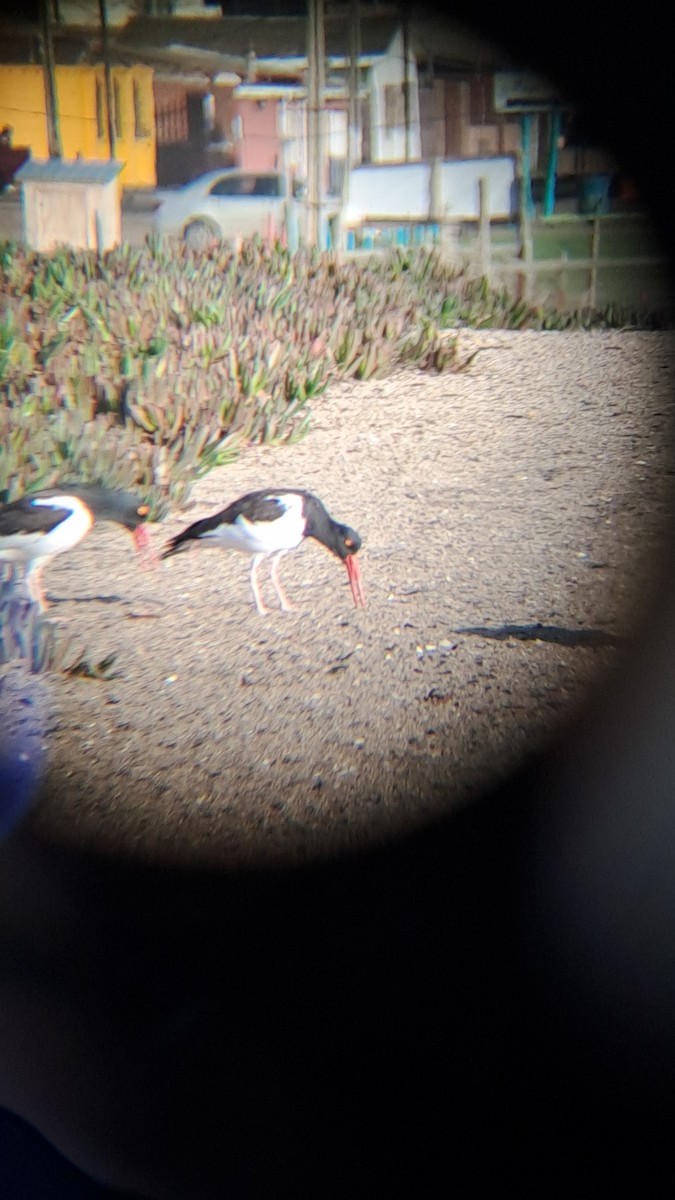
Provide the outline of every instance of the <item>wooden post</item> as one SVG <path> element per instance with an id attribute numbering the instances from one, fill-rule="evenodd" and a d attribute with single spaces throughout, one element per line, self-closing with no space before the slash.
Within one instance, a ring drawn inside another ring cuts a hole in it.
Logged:
<path id="1" fill-rule="evenodd" d="M 51 0 L 41 0 L 42 12 L 42 39 L 46 112 L 49 158 L 62 158 L 62 153 L 56 85 L 51 16 Z"/>
<path id="2" fill-rule="evenodd" d="M 310 247 L 319 247 L 321 228 L 322 169 L 323 165 L 321 128 L 324 88 L 325 56 L 324 0 L 309 0 L 307 56 L 308 60 L 307 91 L 308 182 L 307 197 L 308 211 L 307 240 Z"/>
<path id="3" fill-rule="evenodd" d="M 589 293 L 589 308 L 594 309 L 597 304 L 597 287 L 598 265 L 600 241 L 600 220 L 597 216 L 592 219 L 592 243 Z"/>
<path id="4" fill-rule="evenodd" d="M 442 164 L 442 159 L 436 155 L 431 161 L 429 179 L 429 211 L 428 213 L 430 222 L 437 222 L 441 220 L 443 215 L 442 192 L 442 176 L 441 172 Z"/>
<path id="5" fill-rule="evenodd" d="M 543 213 L 544 217 L 550 217 L 554 213 L 557 164 L 558 158 L 558 142 L 561 126 L 561 113 L 553 111 L 550 118 L 550 139 L 544 200 Z"/>
<path id="6" fill-rule="evenodd" d="M 481 177 L 478 182 L 479 190 L 479 215 L 478 238 L 478 267 L 480 276 L 491 282 L 492 269 L 491 252 L 491 227 L 490 216 L 489 183 L 487 178 Z"/>
<path id="7" fill-rule="evenodd" d="M 107 0 L 99 0 L 99 9 L 102 38 L 102 47 L 104 68 L 109 156 L 112 161 L 116 158 L 116 151 L 113 91 L 107 16 Z"/>
<path id="8" fill-rule="evenodd" d="M 437 241 L 441 248 L 442 252 L 454 261 L 458 253 L 457 226 L 447 222 L 443 200 L 442 157 L 435 156 L 431 160 L 429 178 L 429 199 L 428 222 L 431 227 L 428 231 L 432 239 Z"/>

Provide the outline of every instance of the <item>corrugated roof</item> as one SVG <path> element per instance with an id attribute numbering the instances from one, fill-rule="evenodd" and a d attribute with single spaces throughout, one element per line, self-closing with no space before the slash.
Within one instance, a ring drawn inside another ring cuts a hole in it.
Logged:
<path id="1" fill-rule="evenodd" d="M 55 158 L 44 160 L 30 159 L 16 172 L 14 179 L 20 183 L 31 182 L 55 182 L 106 185 L 116 178 L 124 164 L 117 161 L 66 160 Z"/>

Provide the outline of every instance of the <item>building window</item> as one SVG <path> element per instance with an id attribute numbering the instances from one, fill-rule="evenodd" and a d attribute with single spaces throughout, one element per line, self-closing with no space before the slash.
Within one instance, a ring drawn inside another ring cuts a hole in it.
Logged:
<path id="1" fill-rule="evenodd" d="M 104 90 L 102 81 L 97 78 L 95 82 L 95 99 L 97 138 L 101 141 L 105 136 L 105 118 L 104 95 Z"/>
<path id="2" fill-rule="evenodd" d="M 404 88 L 407 86 L 409 101 L 411 96 L 411 85 L 409 81 L 407 85 L 403 83 L 390 85 L 385 85 L 384 91 L 385 111 L 385 130 L 390 131 L 404 126 L 405 120 Z"/>
<path id="3" fill-rule="evenodd" d="M 155 128 L 157 144 L 162 145 L 174 144 L 188 140 L 188 126 L 187 99 L 184 91 L 170 96 L 165 95 L 157 99 L 155 113 Z"/>
<path id="4" fill-rule="evenodd" d="M 133 92 L 134 130 L 134 135 L 136 139 L 141 139 L 149 136 L 149 132 L 145 116 L 143 97 L 141 86 L 138 80 L 134 79 L 132 84 Z"/>
<path id="5" fill-rule="evenodd" d="M 115 132 L 117 138 L 123 138 L 123 118 L 122 111 L 121 88 L 118 80 L 113 80 L 113 100 Z"/>

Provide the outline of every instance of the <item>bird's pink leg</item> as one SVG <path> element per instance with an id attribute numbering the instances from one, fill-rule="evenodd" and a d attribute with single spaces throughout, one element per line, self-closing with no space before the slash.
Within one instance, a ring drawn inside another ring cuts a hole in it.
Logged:
<path id="1" fill-rule="evenodd" d="M 271 570 L 271 579 L 284 611 L 295 611 L 295 607 L 288 599 L 281 585 L 278 575 L 278 570 L 281 559 L 288 551 L 282 550 L 273 556 Z"/>
<path id="2" fill-rule="evenodd" d="M 27 589 L 30 596 L 39 606 L 41 611 L 44 612 L 48 610 L 48 604 L 42 583 L 42 578 L 43 566 L 36 566 L 31 570 L 27 571 L 25 580 Z"/>
<path id="3" fill-rule="evenodd" d="M 260 615 L 264 615 L 270 611 L 264 603 L 257 578 L 257 573 L 260 563 L 265 556 L 264 554 L 256 554 L 253 559 L 250 575 L 250 581 L 256 604 L 257 610 Z"/>

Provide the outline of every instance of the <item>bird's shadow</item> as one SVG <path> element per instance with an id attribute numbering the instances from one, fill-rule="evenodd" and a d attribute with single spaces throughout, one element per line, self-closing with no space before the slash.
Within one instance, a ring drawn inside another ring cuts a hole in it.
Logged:
<path id="1" fill-rule="evenodd" d="M 55 596 L 50 594 L 46 597 L 50 605 L 57 605 L 65 603 L 101 603 L 105 604 L 122 603 L 124 598 L 116 594 L 110 595 L 66 596 Z"/>
<path id="2" fill-rule="evenodd" d="M 539 641 L 571 646 L 607 646 L 620 647 L 628 644 L 626 638 L 597 629 L 571 629 L 559 626 L 535 623 L 527 625 L 508 624 L 492 627 L 463 627 L 453 630 L 456 634 L 472 635 L 494 640 L 503 641 L 511 638 L 523 641 Z"/>

